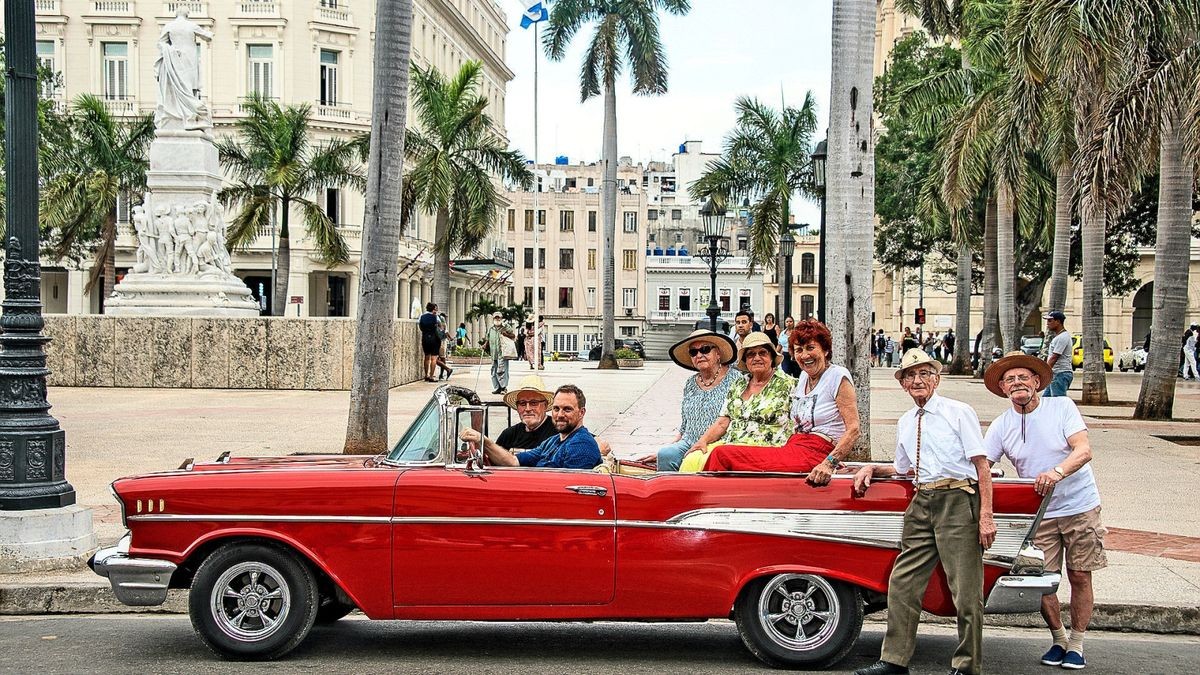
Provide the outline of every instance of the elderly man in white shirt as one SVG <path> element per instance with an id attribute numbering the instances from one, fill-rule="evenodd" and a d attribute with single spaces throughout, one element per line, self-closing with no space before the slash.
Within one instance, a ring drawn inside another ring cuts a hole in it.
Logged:
<path id="1" fill-rule="evenodd" d="M 935 565 L 941 561 L 958 615 L 958 645 L 952 658 L 950 674 L 978 674 L 982 672 L 983 580 L 982 552 L 994 542 L 996 531 L 992 515 L 992 489 L 990 468 L 977 415 L 969 405 L 936 395 L 942 364 L 919 348 L 906 352 L 895 375 L 916 405 L 899 419 L 895 465 L 877 464 L 864 466 L 854 477 L 855 492 L 864 495 L 874 477 L 912 474 L 916 489 L 905 515 L 900 553 L 893 566 L 888 588 L 888 625 L 879 662 L 857 671 L 854 675 L 893 675 L 909 673 L 907 665 L 914 653 L 923 597 Z"/>
<path id="2" fill-rule="evenodd" d="M 1011 406 L 990 424 L 984 443 L 991 462 L 1007 457 L 1014 465 L 1020 478 L 1034 478 L 1037 493 L 1044 495 L 1054 489 L 1033 543 L 1045 553 L 1046 571 L 1059 572 L 1065 559 L 1070 587 L 1071 632 L 1069 638 L 1062 622 L 1060 605 L 1056 594 L 1043 595 L 1041 613 L 1051 631 L 1053 644 L 1040 660 L 1042 664 L 1071 669 L 1084 669 L 1083 639 L 1093 611 L 1092 572 L 1108 565 L 1102 541 L 1106 531 L 1100 520 L 1100 497 L 1090 462 L 1092 455 L 1087 428 L 1074 402 L 1066 397 L 1045 397 L 1039 393 L 1053 373 L 1045 361 L 1013 351 L 991 365 L 985 374 L 985 384 L 992 393 L 1010 400 Z"/>

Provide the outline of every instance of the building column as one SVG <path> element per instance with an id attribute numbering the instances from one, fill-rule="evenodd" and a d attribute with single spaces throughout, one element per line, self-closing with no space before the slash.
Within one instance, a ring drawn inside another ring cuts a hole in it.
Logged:
<path id="1" fill-rule="evenodd" d="M 346 307 L 346 316 L 352 318 L 357 317 L 357 307 L 359 299 L 360 275 L 356 272 L 349 272 L 347 275 L 347 281 L 346 286 L 347 290 Z"/>
<path id="2" fill-rule="evenodd" d="M 409 317 L 409 309 L 411 301 L 410 291 L 411 289 L 409 280 L 405 279 L 400 279 L 397 282 L 395 317 L 405 319 Z"/>
<path id="3" fill-rule="evenodd" d="M 68 270 L 67 297 L 67 314 L 72 315 L 87 314 L 91 312 L 89 297 L 83 290 L 86 285 L 88 277 L 88 272 L 83 270 Z"/>

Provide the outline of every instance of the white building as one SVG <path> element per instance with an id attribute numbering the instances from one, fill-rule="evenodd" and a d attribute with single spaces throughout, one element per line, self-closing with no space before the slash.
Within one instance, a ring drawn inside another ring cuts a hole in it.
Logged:
<path id="1" fill-rule="evenodd" d="M 705 320 L 703 327 L 708 328 L 706 311 L 712 298 L 709 262 L 700 257 L 691 255 L 647 255 L 645 262 L 645 283 L 647 291 L 647 326 L 644 336 L 644 345 L 649 359 L 667 359 L 667 348 L 695 329 L 697 321 Z M 735 313 L 745 307 L 752 308 L 760 317 L 764 301 L 763 273 L 761 267 L 751 275 L 747 257 L 731 256 L 719 264 L 717 271 L 717 305 L 720 310 L 719 329 L 725 321 L 731 324 Z"/>
<path id="2" fill-rule="evenodd" d="M 193 20 L 215 35 L 211 43 L 199 45 L 204 92 L 218 135 L 231 134 L 233 124 L 244 115 L 241 103 L 254 93 L 285 103 L 312 105 L 312 135 L 319 142 L 370 131 L 375 14 L 374 0 L 35 0 L 38 58 L 62 75 L 62 87 L 51 95 L 63 105 L 85 91 L 100 96 L 115 115 L 129 115 L 152 112 L 156 98 L 154 64 L 160 29 L 183 5 Z M 507 17 L 496 0 L 414 0 L 412 62 L 451 73 L 471 58 L 483 62 L 482 94 L 490 99 L 489 115 L 501 125 L 505 117 L 505 90 L 514 75 L 506 65 Z M 350 244 L 351 260 L 330 270 L 315 260 L 313 248 L 298 226 L 292 230 L 291 274 L 288 282 L 289 316 L 352 316 L 356 309 L 363 195 L 329 188 L 316 197 Z M 432 218 L 419 216 L 404 234 L 402 243 L 397 314 L 403 316 L 430 298 Z M 493 271 L 508 266 L 492 254 L 503 249 L 500 231 L 480 249 L 480 264 L 457 264 L 452 275 L 452 302 L 447 314 L 457 324 L 473 301 L 485 296 L 500 301 L 507 293 Z M 83 293 L 88 271 L 44 260 L 43 296 L 47 313 L 91 313 L 99 310 L 99 292 Z M 258 297 L 270 298 L 271 268 L 271 232 L 266 229 L 252 247 L 233 256 L 235 270 Z M 119 208 L 118 271 L 123 272 L 133 261 L 134 242 L 128 221 L 129 203 Z"/>

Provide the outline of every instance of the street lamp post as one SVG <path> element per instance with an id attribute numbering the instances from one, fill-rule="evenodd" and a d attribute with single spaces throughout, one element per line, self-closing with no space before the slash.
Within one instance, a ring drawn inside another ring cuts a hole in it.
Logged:
<path id="1" fill-rule="evenodd" d="M 717 332 L 717 320 L 720 314 L 720 309 L 717 303 L 717 266 L 730 255 L 727 248 L 720 247 L 720 242 L 724 235 L 726 217 L 724 208 L 717 206 L 711 198 L 702 207 L 699 212 L 702 219 L 705 237 L 709 240 L 707 249 L 698 252 L 700 258 L 708 262 L 710 270 L 710 302 L 707 309 L 707 314 L 710 320 L 710 328 L 713 332 Z"/>
<path id="2" fill-rule="evenodd" d="M 792 258 L 795 247 L 795 239 L 789 227 L 780 238 L 780 249 L 781 253 L 784 258 L 784 277 L 783 292 L 784 296 L 783 309 L 783 319 L 791 315 L 792 283 Z"/>
<path id="3" fill-rule="evenodd" d="M 5 178 L 7 198 L 3 312 L 0 316 L 0 511 L 22 511 L 70 506 L 75 503 L 75 490 L 65 479 L 65 433 L 48 411 L 45 344 L 50 340 L 41 333 L 44 326 L 40 296 L 37 159 L 37 85 L 35 47 L 35 10 L 33 2 L 7 2 L 4 6 L 6 127 Z"/>
<path id="4" fill-rule="evenodd" d="M 827 140 L 822 140 L 817 145 L 811 156 L 814 186 L 820 193 L 819 259 L 818 282 L 818 304 L 817 313 L 818 321 L 825 323 L 826 314 L 826 245 L 827 241 L 826 232 L 826 174 Z"/>

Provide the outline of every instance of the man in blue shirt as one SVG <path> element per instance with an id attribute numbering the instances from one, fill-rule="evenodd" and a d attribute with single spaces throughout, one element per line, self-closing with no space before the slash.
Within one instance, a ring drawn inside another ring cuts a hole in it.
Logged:
<path id="1" fill-rule="evenodd" d="M 593 469 L 601 463 L 600 449 L 594 437 L 582 424 L 586 408 L 586 400 L 583 393 L 577 386 L 568 384 L 560 387 L 556 390 L 550 412 L 557 434 L 545 440 L 535 448 L 514 455 L 490 443 L 485 444 L 485 450 L 491 463 L 498 466 L 512 466 L 581 469 Z"/>

